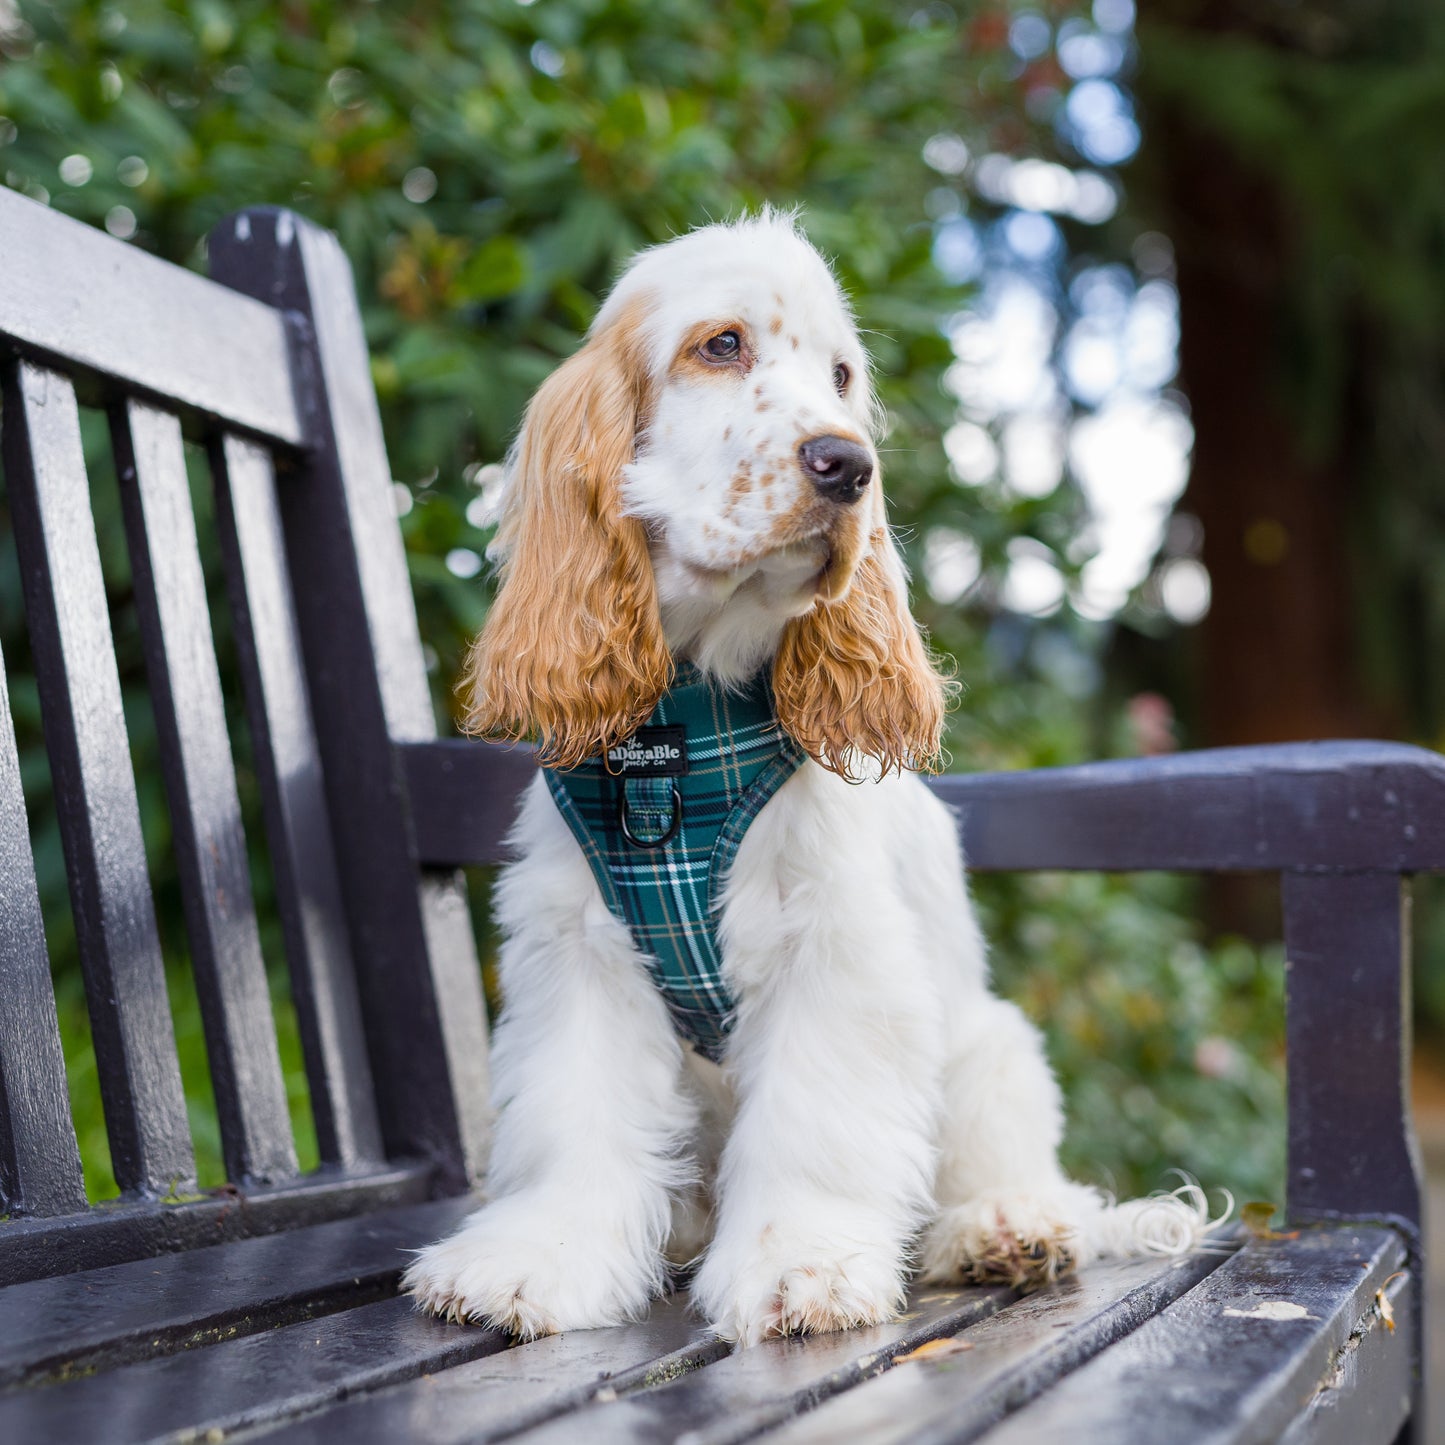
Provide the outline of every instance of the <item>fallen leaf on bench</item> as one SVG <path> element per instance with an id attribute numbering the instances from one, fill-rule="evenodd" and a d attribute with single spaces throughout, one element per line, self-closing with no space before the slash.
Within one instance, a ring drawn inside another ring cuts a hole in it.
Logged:
<path id="1" fill-rule="evenodd" d="M 1375 1293 L 1376 1306 L 1379 1314 L 1389 1333 L 1393 1334 L 1395 1330 L 1395 1322 L 1393 1306 L 1389 1298 L 1385 1295 L 1385 1290 L 1394 1279 L 1401 1277 L 1403 1270 L 1390 1276 Z"/>
<path id="2" fill-rule="evenodd" d="M 1278 1211 L 1278 1206 L 1268 1201 L 1253 1201 L 1243 1205 L 1240 1210 L 1241 1222 L 1248 1233 L 1254 1238 L 1266 1240 L 1291 1240 L 1299 1238 L 1299 1231 L 1279 1232 L 1273 1230 L 1270 1226 L 1272 1219 Z"/>
<path id="3" fill-rule="evenodd" d="M 921 1360 L 944 1358 L 971 1350 L 975 1347 L 968 1341 L 950 1338 L 943 1338 L 930 1341 L 905 1354 L 894 1359 L 894 1365 Z"/>
<path id="4" fill-rule="evenodd" d="M 1226 1308 L 1223 1312 L 1224 1316 L 1281 1321 L 1315 1318 L 1309 1314 L 1304 1306 L 1290 1301 L 1264 1300 L 1251 1310 L 1244 1310 L 1233 1308 Z"/>

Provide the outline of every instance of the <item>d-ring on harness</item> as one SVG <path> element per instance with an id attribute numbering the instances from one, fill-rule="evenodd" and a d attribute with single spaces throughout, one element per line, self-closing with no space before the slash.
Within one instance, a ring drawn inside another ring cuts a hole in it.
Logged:
<path id="1" fill-rule="evenodd" d="M 721 1058 L 735 1004 L 722 977 L 716 930 L 721 888 L 746 830 L 770 798 L 804 761 L 805 755 L 778 724 L 768 672 L 731 691 L 684 664 L 643 728 L 607 754 L 569 770 L 546 769 L 546 781 L 561 813 L 582 848 L 610 910 L 628 926 L 679 1032 L 709 1059 Z"/>

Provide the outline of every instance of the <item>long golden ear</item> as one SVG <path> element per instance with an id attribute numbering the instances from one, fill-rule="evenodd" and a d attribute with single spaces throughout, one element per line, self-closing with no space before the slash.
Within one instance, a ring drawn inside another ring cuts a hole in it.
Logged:
<path id="1" fill-rule="evenodd" d="M 543 384 L 528 410 L 513 456 L 496 548 L 502 555 L 499 592 L 470 654 L 461 687 L 468 704 L 467 730 L 506 740 L 536 735 L 544 762 L 570 768 L 627 737 L 644 721 L 671 680 L 672 664 L 663 636 L 645 530 L 639 520 L 621 515 L 620 472 L 633 457 L 635 438 L 647 419 L 649 388 L 640 332 L 641 310 L 635 307 L 590 340 Z"/>
<path id="2" fill-rule="evenodd" d="M 864 775 L 862 760 L 873 759 L 883 770 L 936 770 L 940 764 L 941 736 L 946 708 L 955 685 L 940 672 L 908 608 L 905 572 L 882 517 L 881 498 L 870 543 L 847 592 L 835 602 L 821 602 L 786 627 L 774 666 L 774 686 L 779 719 L 786 731 L 821 765 L 853 781 Z"/>

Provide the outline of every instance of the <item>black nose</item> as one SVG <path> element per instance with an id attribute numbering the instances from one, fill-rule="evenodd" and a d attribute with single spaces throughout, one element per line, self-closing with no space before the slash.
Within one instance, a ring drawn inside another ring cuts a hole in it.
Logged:
<path id="1" fill-rule="evenodd" d="M 873 472 L 873 459 L 869 449 L 854 441 L 835 435 L 825 435 L 807 440 L 798 447 L 798 456 L 804 472 L 823 496 L 840 503 L 851 504 L 860 498 L 867 486 Z"/>

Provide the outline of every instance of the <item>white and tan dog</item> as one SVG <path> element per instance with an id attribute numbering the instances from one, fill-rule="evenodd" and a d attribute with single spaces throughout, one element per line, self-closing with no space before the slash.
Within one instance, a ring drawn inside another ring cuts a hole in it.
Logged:
<path id="1" fill-rule="evenodd" d="M 1034 1027 L 988 990 L 985 951 L 966 893 L 954 819 L 914 774 L 937 758 L 947 690 L 908 611 L 904 570 L 888 531 L 873 439 L 877 420 L 864 352 L 835 278 L 789 217 L 771 214 L 706 228 L 641 254 L 611 293 L 581 349 L 537 393 L 510 461 L 497 542 L 502 582 L 467 677 L 475 729 L 492 736 L 538 736 L 545 760 L 569 767 L 628 737 L 649 715 L 683 657 L 721 681 L 744 682 L 770 663 L 779 720 L 809 756 L 747 831 L 724 889 L 718 936 L 737 1015 L 721 1068 L 682 1046 L 625 924 L 609 911 L 582 853 L 540 779 L 527 793 L 513 839 L 518 856 L 496 887 L 504 1007 L 494 1033 L 496 1132 L 486 1203 L 454 1236 L 420 1253 L 404 1282 L 427 1309 L 533 1336 L 636 1317 L 663 1286 L 667 1262 L 698 1258 L 693 1299 L 721 1336 L 747 1343 L 790 1331 L 821 1331 L 886 1320 L 900 1308 L 911 1268 L 927 1278 L 1040 1282 L 1101 1255 L 1189 1250 L 1210 1227 L 1198 1190 L 1117 1205 L 1060 1172 L 1061 1102 Z"/>

